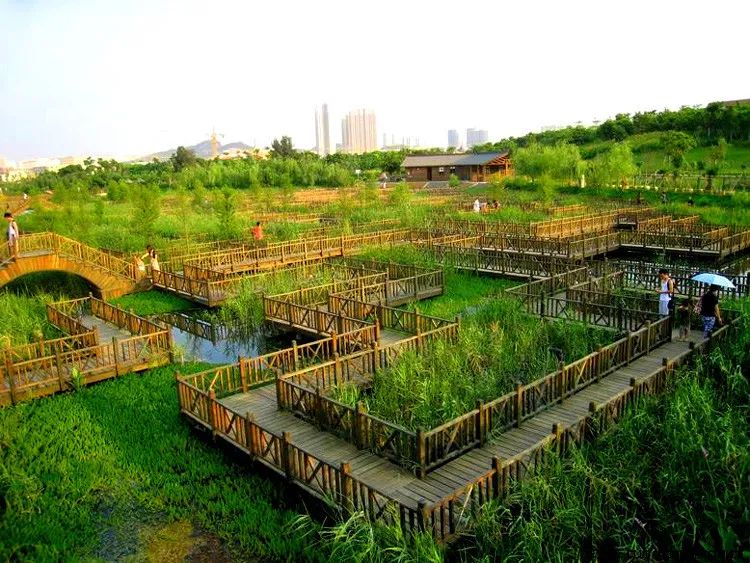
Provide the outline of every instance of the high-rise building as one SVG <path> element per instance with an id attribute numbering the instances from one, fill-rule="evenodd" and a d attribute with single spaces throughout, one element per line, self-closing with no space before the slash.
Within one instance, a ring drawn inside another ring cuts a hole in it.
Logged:
<path id="1" fill-rule="evenodd" d="M 342 120 L 342 147 L 344 152 L 354 154 L 358 154 L 377 150 L 376 124 L 376 120 L 374 112 L 362 109 L 349 112 Z"/>
<path id="2" fill-rule="evenodd" d="M 448 148 L 459 148 L 460 144 L 459 135 L 457 130 L 453 129 L 448 131 Z"/>
<path id="3" fill-rule="evenodd" d="M 321 156 L 326 156 L 331 154 L 330 136 L 329 127 L 329 120 L 327 104 L 323 103 L 320 109 L 316 108 L 315 117 L 316 147 L 316 152 Z"/>
<path id="4" fill-rule="evenodd" d="M 470 128 L 466 132 L 466 140 L 467 148 L 470 148 L 476 145 L 484 144 L 488 142 L 488 131 Z"/>

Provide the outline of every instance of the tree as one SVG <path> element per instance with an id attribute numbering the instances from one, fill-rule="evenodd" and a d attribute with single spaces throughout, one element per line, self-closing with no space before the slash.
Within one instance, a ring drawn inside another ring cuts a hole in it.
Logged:
<path id="1" fill-rule="evenodd" d="M 232 190 L 228 188 L 223 188 L 215 197 L 213 207 L 223 234 L 225 235 L 230 234 L 232 235 L 236 233 L 236 213 L 238 207 L 236 193 Z"/>
<path id="2" fill-rule="evenodd" d="M 626 182 L 628 178 L 634 175 L 637 169 L 633 157 L 632 151 L 627 143 L 617 143 L 611 147 L 608 151 L 599 155 L 592 160 L 589 165 L 589 180 L 592 185 L 602 186 L 614 184 L 618 185 Z"/>
<path id="3" fill-rule="evenodd" d="M 134 187 L 131 192 L 131 198 L 133 205 L 133 214 L 131 218 L 131 222 L 133 230 L 141 233 L 149 242 L 153 236 L 155 223 L 160 215 L 161 199 L 158 189 L 152 186 L 139 185 Z"/>
<path id="4" fill-rule="evenodd" d="M 684 161 L 684 154 L 696 145 L 695 140 L 693 136 L 680 131 L 667 131 L 663 136 L 662 140 L 665 152 L 673 167 L 677 169 L 681 167 Z"/>
<path id="5" fill-rule="evenodd" d="M 170 162 L 172 163 L 174 170 L 178 172 L 185 168 L 192 166 L 197 163 L 197 158 L 194 152 L 188 149 L 183 146 L 179 146 L 174 154 L 170 158 Z"/>
<path id="6" fill-rule="evenodd" d="M 712 147 L 709 153 L 709 161 L 712 166 L 718 171 L 726 159 L 728 149 L 728 145 L 725 139 L 722 136 L 718 141 L 716 146 Z"/>
<path id="7" fill-rule="evenodd" d="M 517 149 L 513 154 L 514 166 L 518 174 L 528 176 L 533 180 L 537 180 L 543 177 L 560 181 L 569 181 L 577 178 L 581 165 L 581 156 L 577 146 L 566 143 L 559 143 L 552 147 L 534 143 L 527 147 Z"/>
<path id="8" fill-rule="evenodd" d="M 276 158 L 290 158 L 295 156 L 296 152 L 293 147 L 292 140 L 289 136 L 282 136 L 281 140 L 274 139 L 271 146 L 271 157 Z"/>

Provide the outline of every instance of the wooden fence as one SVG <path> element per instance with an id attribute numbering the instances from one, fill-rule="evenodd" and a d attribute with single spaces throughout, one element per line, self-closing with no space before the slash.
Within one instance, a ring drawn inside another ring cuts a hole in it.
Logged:
<path id="1" fill-rule="evenodd" d="M 11 360 L 10 355 L 6 353 L 4 364 L 0 372 L 0 404 L 6 405 L 71 389 L 123 374 L 153 368 L 170 362 L 171 344 L 167 331 L 162 331 L 77 349 L 60 352 L 20 362 Z"/>
<path id="2" fill-rule="evenodd" d="M 567 453 L 571 447 L 595 436 L 604 428 L 618 420 L 628 408 L 643 396 L 662 392 L 670 375 L 678 365 L 687 360 L 694 353 L 692 348 L 679 357 L 670 361 L 664 361 L 662 367 L 646 380 L 639 382 L 632 380 L 630 388 L 601 404 L 591 403 L 589 415 L 571 423 L 561 421 L 551 426 L 550 434 L 514 457 L 504 459 L 494 458 L 487 472 L 441 500 L 430 505 L 420 506 L 424 528 L 439 541 L 449 540 L 470 524 L 472 518 L 485 503 L 505 497 L 516 483 L 542 464 L 553 450 L 560 455 Z M 699 351 L 703 346 L 711 346 L 715 342 L 726 337 L 729 325 L 718 330 L 711 339 L 694 348 Z"/>
<path id="3" fill-rule="evenodd" d="M 248 358 L 241 358 L 234 364 L 214 368 L 182 377 L 187 383 L 204 392 L 213 392 L 221 398 L 240 392 L 246 392 L 254 387 L 271 383 L 279 376 L 306 368 L 312 365 L 328 361 L 340 355 L 349 355 L 371 346 L 375 341 L 376 331 L 374 326 L 367 326 L 349 333 L 334 334 L 330 337 L 299 345 L 295 343 L 291 347 L 259 356 Z"/>
<path id="4" fill-rule="evenodd" d="M 72 239 L 50 232 L 42 232 L 19 236 L 19 250 L 20 254 L 31 253 L 41 253 L 45 252 L 59 255 L 71 260 L 84 263 L 92 268 L 105 271 L 110 274 L 136 282 L 139 278 L 135 264 Z M 8 258 L 8 249 L 6 244 L 0 250 L 2 258 Z"/>

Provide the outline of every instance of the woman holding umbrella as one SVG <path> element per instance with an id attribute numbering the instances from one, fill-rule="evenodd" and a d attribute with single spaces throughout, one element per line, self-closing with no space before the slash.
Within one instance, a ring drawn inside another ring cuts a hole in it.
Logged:
<path id="1" fill-rule="evenodd" d="M 717 291 L 721 288 L 731 289 L 735 289 L 735 285 L 727 278 L 718 274 L 708 273 L 701 273 L 690 278 L 694 281 L 709 284 L 709 288 L 706 293 L 702 296 L 696 308 L 698 313 L 702 316 L 703 322 L 703 334 L 704 338 L 708 338 L 713 330 L 717 321 L 719 324 L 723 324 L 719 308 Z"/>
<path id="2" fill-rule="evenodd" d="M 702 317 L 703 325 L 703 337 L 708 338 L 713 330 L 717 322 L 722 325 L 717 292 L 720 286 L 712 284 L 707 291 L 703 295 L 700 300 L 700 313 Z"/>

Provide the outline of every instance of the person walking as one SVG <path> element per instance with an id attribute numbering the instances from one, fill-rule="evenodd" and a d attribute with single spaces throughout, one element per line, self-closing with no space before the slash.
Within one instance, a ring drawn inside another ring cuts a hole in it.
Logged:
<path id="1" fill-rule="evenodd" d="M 688 341 L 690 333 L 691 317 L 695 304 L 692 297 L 689 297 L 682 300 L 680 304 L 676 309 L 676 323 L 679 328 L 679 341 Z"/>
<path id="2" fill-rule="evenodd" d="M 19 229 L 11 212 L 7 211 L 4 214 L 4 218 L 7 223 L 6 237 L 10 259 L 15 260 L 17 259 L 19 252 Z"/>
<path id="3" fill-rule="evenodd" d="M 670 278 L 668 269 L 663 268 L 659 270 L 659 286 L 656 291 L 659 295 L 659 316 L 670 316 L 670 303 L 674 297 L 675 289 L 674 281 Z"/>
<path id="4" fill-rule="evenodd" d="M 154 272 L 160 272 L 160 265 L 158 259 L 157 251 L 155 249 L 152 245 L 147 245 L 146 249 L 147 253 L 141 257 L 141 261 L 148 256 L 150 263 L 151 275 L 152 279 L 154 276 Z"/>
<path id="5" fill-rule="evenodd" d="M 258 242 L 262 241 L 264 236 L 263 229 L 260 221 L 259 221 L 255 223 L 257 224 L 252 228 L 252 234 L 255 241 Z"/>
<path id="6" fill-rule="evenodd" d="M 700 313 L 703 323 L 703 337 L 708 338 L 712 333 L 718 321 L 719 325 L 723 324 L 720 311 L 718 293 L 719 286 L 715 285 L 711 285 L 701 298 L 699 304 Z"/>
<path id="7" fill-rule="evenodd" d="M 478 213 L 480 213 L 481 209 L 481 205 L 479 200 L 477 197 L 473 203 L 472 209 L 473 207 L 473 212 Z"/>

